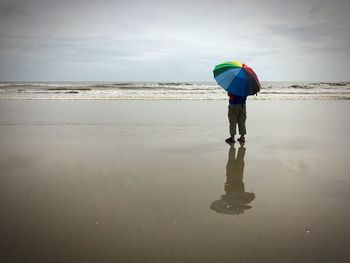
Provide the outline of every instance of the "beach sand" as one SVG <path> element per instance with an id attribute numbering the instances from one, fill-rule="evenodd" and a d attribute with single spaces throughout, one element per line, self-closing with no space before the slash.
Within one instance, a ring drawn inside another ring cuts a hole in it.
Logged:
<path id="1" fill-rule="evenodd" d="M 0 100 L 0 222 L 1 262 L 267 262 L 350 262 L 350 220 L 350 144 L 349 101 L 248 101 L 247 141 L 242 149 L 236 142 L 235 149 L 223 142 L 228 135 L 227 101 L 50 101 Z M 233 153 L 245 158 L 235 160 Z"/>

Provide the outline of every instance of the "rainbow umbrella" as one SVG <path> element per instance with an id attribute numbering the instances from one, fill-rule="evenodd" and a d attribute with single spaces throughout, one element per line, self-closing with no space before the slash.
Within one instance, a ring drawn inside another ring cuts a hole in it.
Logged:
<path id="1" fill-rule="evenodd" d="M 225 62 L 215 66 L 213 71 L 214 77 L 218 84 L 225 90 L 236 95 L 241 96 L 256 95 L 260 90 L 260 84 L 257 76 L 255 72 L 249 67 L 247 65 L 240 62 Z"/>

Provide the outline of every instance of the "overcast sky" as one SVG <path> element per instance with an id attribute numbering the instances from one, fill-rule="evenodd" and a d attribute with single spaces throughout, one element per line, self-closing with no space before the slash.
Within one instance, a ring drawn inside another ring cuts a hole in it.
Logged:
<path id="1" fill-rule="evenodd" d="M 155 81 L 159 80 L 180 81 L 191 81 L 212 80 L 212 70 L 215 65 L 225 61 L 236 60 L 244 62 L 254 68 L 261 80 L 293 80 L 330 81 L 349 80 L 350 42 L 350 0 L 251 0 L 95 0 L 0 0 L 0 80 L 80 80 L 113 81 L 136 80 Z"/>

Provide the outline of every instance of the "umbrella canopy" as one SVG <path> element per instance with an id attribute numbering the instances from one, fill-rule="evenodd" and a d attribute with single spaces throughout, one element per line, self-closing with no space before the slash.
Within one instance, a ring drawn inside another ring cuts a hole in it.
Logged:
<path id="1" fill-rule="evenodd" d="M 256 95 L 260 90 L 260 84 L 257 76 L 255 72 L 249 67 L 247 65 L 240 62 L 226 62 L 215 66 L 213 71 L 215 79 L 220 86 L 225 90 L 236 95 L 241 96 Z"/>

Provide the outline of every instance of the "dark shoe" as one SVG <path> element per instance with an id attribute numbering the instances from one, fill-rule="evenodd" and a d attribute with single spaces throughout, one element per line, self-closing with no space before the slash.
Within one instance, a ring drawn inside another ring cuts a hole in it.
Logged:
<path id="1" fill-rule="evenodd" d="M 242 143 L 245 142 L 245 138 L 239 137 L 241 138 L 237 139 L 237 141 L 242 142 Z"/>
<path id="2" fill-rule="evenodd" d="M 229 138 L 228 138 L 224 141 L 229 144 L 234 143 L 235 143 L 235 140 L 231 137 Z"/>

